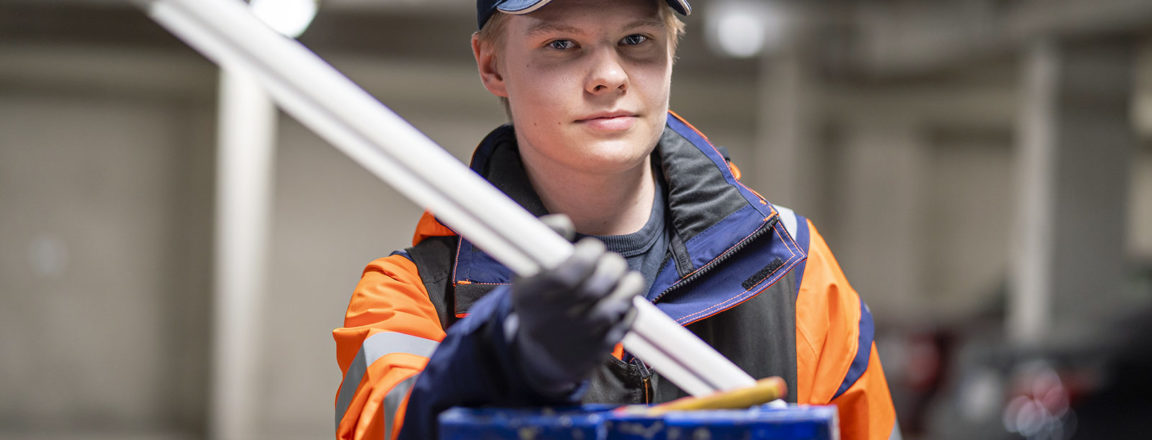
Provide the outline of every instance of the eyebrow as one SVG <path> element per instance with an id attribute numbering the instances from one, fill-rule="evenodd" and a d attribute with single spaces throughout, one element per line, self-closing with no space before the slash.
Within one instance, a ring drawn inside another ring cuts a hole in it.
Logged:
<path id="1" fill-rule="evenodd" d="M 630 29 L 640 27 L 664 27 L 665 24 L 664 21 L 658 18 L 647 18 L 643 19 L 637 20 L 628 24 L 624 29 Z"/>
<path id="2" fill-rule="evenodd" d="M 580 29 L 574 26 L 560 24 L 544 21 L 534 24 L 528 29 L 527 33 L 530 37 L 538 34 L 554 32 L 569 33 L 581 33 Z"/>

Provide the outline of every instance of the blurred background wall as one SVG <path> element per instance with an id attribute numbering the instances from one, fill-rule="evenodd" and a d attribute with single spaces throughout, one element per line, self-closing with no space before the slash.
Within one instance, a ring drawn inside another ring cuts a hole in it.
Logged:
<path id="1" fill-rule="evenodd" d="M 1125 420 L 1098 421 L 1093 415 L 1138 411 L 1110 392 L 1130 378 L 1122 370 L 1139 346 L 1127 342 L 1152 300 L 1152 2 L 1131 0 L 775 1 L 696 0 L 674 75 L 672 107 L 732 154 L 750 184 L 770 199 L 810 216 L 828 240 L 849 278 L 871 306 L 880 336 L 881 353 L 907 438 L 1083 437 Z M 202 438 L 210 435 L 213 257 L 218 69 L 121 1 L 0 0 L 0 438 Z M 331 436 L 333 399 L 340 380 L 330 330 L 341 325 L 347 301 L 365 263 L 408 245 L 420 210 L 284 114 L 276 133 L 265 297 L 262 301 L 252 430 L 257 438 L 323 438 Z M 503 110 L 479 84 L 467 41 L 475 25 L 472 3 L 449 0 L 326 0 L 301 41 L 465 162 L 481 137 L 504 120 Z M 1048 415 L 1046 425 L 1015 423 L 1021 396 Z M 1066 403 L 1050 407 L 1037 379 L 1057 378 Z"/>

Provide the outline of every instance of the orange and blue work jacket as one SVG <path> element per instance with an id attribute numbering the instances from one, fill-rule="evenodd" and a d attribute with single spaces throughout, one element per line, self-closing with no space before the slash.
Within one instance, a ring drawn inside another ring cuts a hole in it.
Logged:
<path id="1" fill-rule="evenodd" d="M 740 182 L 738 170 L 694 128 L 673 113 L 653 155 L 665 178 L 667 223 L 671 229 L 668 257 L 646 297 L 754 377 L 780 376 L 788 383 L 788 402 L 837 405 L 843 439 L 885 439 L 899 435 L 890 393 L 876 352 L 872 314 L 846 280 L 824 240 L 808 219 L 770 203 Z M 517 362 L 512 362 L 503 320 L 512 312 L 507 288 L 514 274 L 426 213 L 417 226 L 412 247 L 368 264 L 351 300 L 343 327 L 334 330 L 338 361 L 344 376 L 336 400 L 336 434 L 339 439 L 384 438 L 435 438 L 437 414 L 451 406 L 508 406 L 573 404 L 580 402 L 625 403 L 659 403 L 682 397 L 685 393 L 620 348 L 574 394 L 557 398 L 539 395 L 525 384 Z M 511 126 L 496 129 L 478 146 L 471 168 L 537 216 L 546 213 L 524 175 Z"/>

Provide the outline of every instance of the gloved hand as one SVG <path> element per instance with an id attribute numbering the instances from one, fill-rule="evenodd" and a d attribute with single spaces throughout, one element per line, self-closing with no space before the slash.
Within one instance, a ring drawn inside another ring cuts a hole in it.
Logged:
<path id="1" fill-rule="evenodd" d="M 626 333 L 635 315 L 631 299 L 643 289 L 645 282 L 640 273 L 630 272 L 623 257 L 607 251 L 602 242 L 593 238 L 586 238 L 576 243 L 573 256 L 556 267 L 513 282 L 511 289 L 514 318 L 517 322 L 514 336 L 513 351 L 530 385 L 544 395 L 557 395 L 571 391 L 596 368 Z"/>

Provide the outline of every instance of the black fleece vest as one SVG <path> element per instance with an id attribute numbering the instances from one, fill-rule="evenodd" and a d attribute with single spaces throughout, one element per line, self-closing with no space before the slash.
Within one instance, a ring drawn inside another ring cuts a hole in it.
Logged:
<path id="1" fill-rule="evenodd" d="M 686 327 L 755 378 L 778 376 L 783 377 L 790 391 L 785 400 L 795 404 L 796 376 L 795 322 L 796 274 L 792 272 L 756 296 L 740 305 Z M 688 395 L 635 358 L 627 362 L 608 355 L 605 361 L 592 375 L 588 391 L 583 398 L 585 403 L 625 404 L 665 402 Z M 456 293 L 450 281 L 458 237 L 429 237 L 416 246 L 407 249 L 408 255 L 415 263 L 442 325 L 446 329 L 456 322 Z M 471 297 L 481 296 L 494 286 L 468 285 L 468 290 L 481 289 L 485 291 L 468 292 Z M 758 240 L 769 240 L 766 235 Z"/>

